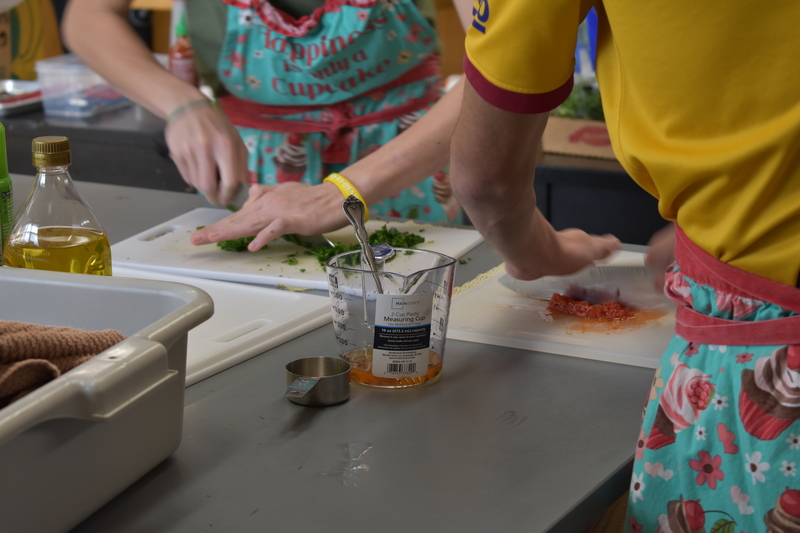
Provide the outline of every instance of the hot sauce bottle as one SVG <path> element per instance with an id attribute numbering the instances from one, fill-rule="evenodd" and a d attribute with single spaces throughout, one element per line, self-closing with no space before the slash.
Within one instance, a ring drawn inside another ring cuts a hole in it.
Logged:
<path id="1" fill-rule="evenodd" d="M 170 72 L 195 87 L 199 86 L 199 78 L 195 64 L 195 55 L 194 50 L 189 39 L 185 18 L 185 14 L 181 12 L 179 20 L 175 28 L 175 41 L 168 51 L 168 64 Z"/>

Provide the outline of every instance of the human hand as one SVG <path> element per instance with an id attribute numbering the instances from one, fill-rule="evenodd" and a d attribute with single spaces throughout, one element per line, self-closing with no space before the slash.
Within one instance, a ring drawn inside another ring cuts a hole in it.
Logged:
<path id="1" fill-rule="evenodd" d="M 566 275 L 574 273 L 590 265 L 594 262 L 606 258 L 620 247 L 620 241 L 612 235 L 592 235 L 578 229 L 572 228 L 553 232 L 552 239 L 545 250 L 530 250 L 520 262 L 506 260 L 506 270 L 511 277 L 523 280 L 531 280 L 550 275 Z"/>
<path id="2" fill-rule="evenodd" d="M 235 196 L 240 186 L 247 181 L 249 173 L 247 168 L 248 152 L 238 133 L 233 125 L 221 111 L 208 105 L 200 105 L 169 122 L 165 131 L 165 138 L 172 158 L 186 183 L 201 191 L 212 205 L 228 205 Z"/>
<path id="3" fill-rule="evenodd" d="M 668 266 L 674 262 L 675 228 L 674 224 L 672 222 L 652 235 L 648 243 L 648 249 L 645 256 L 645 264 L 652 272 L 654 276 L 654 286 L 658 291 L 662 291 L 664 287 L 665 277 L 665 272 Z"/>
<path id="4" fill-rule="evenodd" d="M 248 246 L 249 251 L 256 251 L 282 235 L 289 234 L 313 235 L 335 230 L 349 224 L 342 209 L 343 197 L 338 188 L 329 182 L 316 185 L 308 185 L 297 182 L 289 182 L 277 185 L 250 185 L 248 199 L 240 210 L 215 223 L 195 231 L 191 237 L 191 242 L 197 245 L 244 237 L 257 236 Z"/>

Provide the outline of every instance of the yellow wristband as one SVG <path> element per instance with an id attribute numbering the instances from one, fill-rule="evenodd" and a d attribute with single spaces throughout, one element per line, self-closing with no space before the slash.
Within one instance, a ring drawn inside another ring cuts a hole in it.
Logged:
<path id="1" fill-rule="evenodd" d="M 204 98 L 185 103 L 179 106 L 169 113 L 166 120 L 168 124 L 173 122 L 188 112 L 198 107 L 209 106 L 216 109 L 220 107 L 217 101 Z"/>
<path id="2" fill-rule="evenodd" d="M 352 195 L 359 199 L 364 207 L 364 216 L 365 222 L 369 220 L 369 213 L 367 205 L 364 199 L 352 183 L 345 177 L 338 173 L 332 173 L 324 179 L 323 182 L 330 182 L 337 186 L 337 187 L 346 198 Z"/>

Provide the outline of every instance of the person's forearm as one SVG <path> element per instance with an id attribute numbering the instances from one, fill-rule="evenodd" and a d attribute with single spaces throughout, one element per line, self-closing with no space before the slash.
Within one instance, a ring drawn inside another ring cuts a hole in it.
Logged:
<path id="1" fill-rule="evenodd" d="M 459 111 L 463 92 L 463 79 L 439 100 L 428 113 L 423 116 L 407 130 L 368 156 L 354 163 L 342 172 L 356 187 L 369 204 L 378 202 L 421 181 L 447 166 L 450 153 L 450 142 Z"/>
<path id="2" fill-rule="evenodd" d="M 354 185 L 364 197 L 368 204 L 373 204 L 416 184 L 447 166 L 450 158 L 450 142 L 460 110 L 463 93 L 464 83 L 463 79 L 449 91 L 421 118 L 407 130 L 368 156 L 352 164 L 342 172 Z M 471 24 L 472 0 L 452 0 L 464 30 Z"/>
<path id="3" fill-rule="evenodd" d="M 464 91 L 462 110 L 452 141 L 451 178 L 455 195 L 464 207 L 472 222 L 503 258 L 517 265 L 525 265 L 536 270 L 541 265 L 539 260 L 545 260 L 555 248 L 555 232 L 536 208 L 536 197 L 533 186 L 537 150 L 547 119 L 547 114 L 525 115 L 502 111 L 485 102 L 468 84 Z M 528 275 L 533 278 L 539 273 L 532 271 Z"/>
<path id="4" fill-rule="evenodd" d="M 126 96 L 162 118 L 166 118 L 170 112 L 184 103 L 204 97 L 200 91 L 171 74 L 155 60 L 152 53 L 130 25 L 127 18 L 130 0 L 70 0 L 67 6 L 61 28 L 66 45 L 93 70 L 104 77 L 109 83 Z"/>

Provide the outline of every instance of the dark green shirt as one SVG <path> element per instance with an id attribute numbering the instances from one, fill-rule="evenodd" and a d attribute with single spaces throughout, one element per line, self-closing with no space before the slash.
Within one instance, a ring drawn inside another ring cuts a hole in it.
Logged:
<path id="1" fill-rule="evenodd" d="M 185 2 L 186 18 L 190 37 L 195 53 L 198 72 L 205 82 L 214 89 L 215 94 L 219 95 L 224 92 L 218 79 L 216 69 L 226 30 L 226 10 L 228 6 L 221 0 L 193 0 Z M 273 6 L 296 18 L 311 14 L 315 9 L 324 5 L 325 0 L 270 0 Z M 435 18 L 436 12 L 434 0 L 414 0 L 415 5 L 427 20 L 435 27 Z"/>

